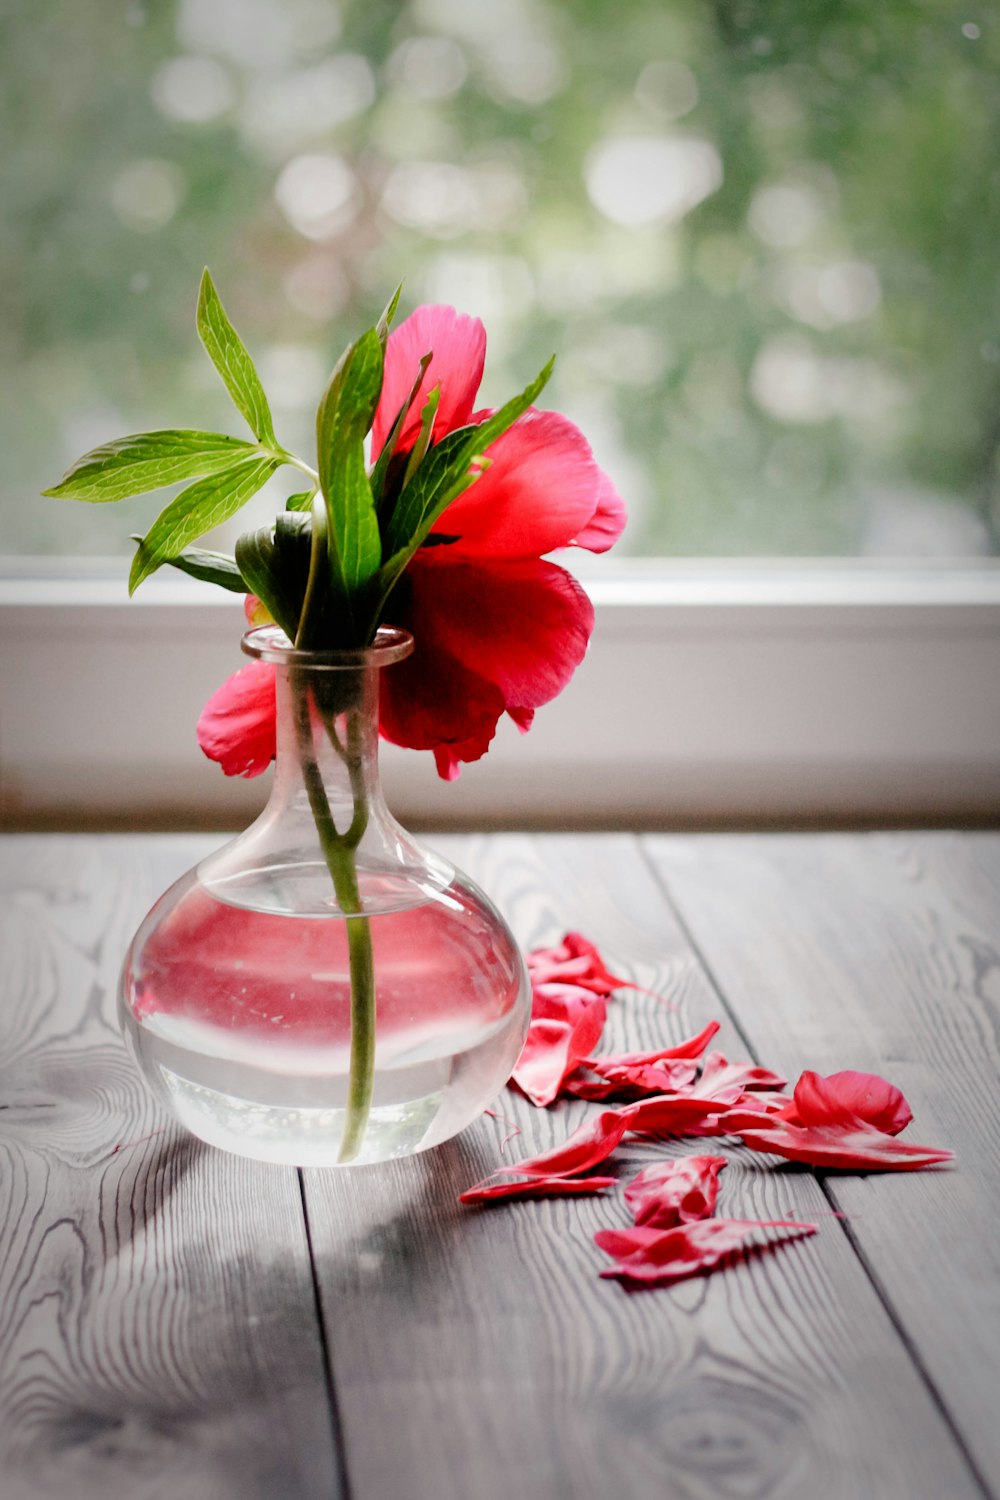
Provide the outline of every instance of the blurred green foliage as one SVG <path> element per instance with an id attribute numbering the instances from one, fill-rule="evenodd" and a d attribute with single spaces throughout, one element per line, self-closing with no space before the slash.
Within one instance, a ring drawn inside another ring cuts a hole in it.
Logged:
<path id="1" fill-rule="evenodd" d="M 524 383 L 554 349 L 560 358 L 546 401 L 579 421 L 633 509 L 625 549 L 642 554 L 996 553 L 1000 530 L 999 17 L 993 6 L 933 0 L 672 0 L 633 0 L 626 10 L 591 0 L 122 0 L 9 0 L 0 15 L 4 187 L 0 202 L 0 437 L 6 551 L 128 552 L 128 532 L 143 530 L 163 497 L 92 510 L 35 497 L 85 448 L 128 431 L 163 425 L 234 428 L 225 398 L 194 336 L 194 298 L 206 262 L 265 377 L 282 441 L 309 454 L 313 412 L 329 363 L 404 279 L 404 304 L 445 299 L 484 317 L 490 336 L 485 399 Z"/>

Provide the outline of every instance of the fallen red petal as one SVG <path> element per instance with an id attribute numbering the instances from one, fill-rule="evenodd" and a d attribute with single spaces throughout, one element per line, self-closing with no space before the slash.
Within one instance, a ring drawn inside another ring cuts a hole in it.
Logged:
<path id="1" fill-rule="evenodd" d="M 724 1114 L 740 1097 L 740 1090 L 735 1087 L 721 1092 L 716 1098 L 700 1098 L 683 1095 L 654 1096 L 627 1107 L 634 1113 L 630 1129 L 635 1133 L 652 1136 L 672 1136 L 710 1134 L 715 1133 L 716 1117 Z"/>
<path id="2" fill-rule="evenodd" d="M 636 1097 L 683 1092 L 688 1093 L 697 1071 L 697 1059 L 719 1029 L 719 1022 L 713 1020 L 698 1034 L 679 1043 L 652 1051 L 615 1054 L 585 1058 L 576 1074 L 566 1079 L 563 1091 L 584 1099 L 601 1100 L 616 1097 L 631 1099 Z M 707 1091 L 711 1096 L 717 1091 L 713 1088 Z"/>
<path id="3" fill-rule="evenodd" d="M 537 1156 L 520 1161 L 497 1171 L 504 1175 L 514 1173 L 533 1176 L 573 1176 L 586 1171 L 607 1159 L 620 1142 L 629 1128 L 637 1106 L 628 1106 L 620 1110 L 606 1110 L 593 1117 L 571 1134 L 563 1144 Z"/>
<path id="4" fill-rule="evenodd" d="M 581 1067 L 564 1081 L 563 1092 L 588 1100 L 601 1100 L 611 1098 L 633 1099 L 646 1096 L 667 1094 L 685 1087 L 695 1078 L 696 1064 L 685 1060 L 669 1060 L 662 1064 L 613 1066 L 611 1059 L 587 1059 Z"/>
<path id="5" fill-rule="evenodd" d="M 817 1232 L 816 1224 L 785 1220 L 763 1221 L 732 1219 L 705 1219 L 663 1231 L 644 1227 L 621 1230 L 602 1230 L 595 1235 L 595 1244 L 617 1259 L 616 1264 L 601 1271 L 601 1275 L 645 1286 L 667 1284 L 696 1275 L 708 1274 L 743 1250 L 761 1250 Z M 784 1230 L 780 1237 L 754 1243 L 755 1236 L 765 1230 Z"/>
<path id="6" fill-rule="evenodd" d="M 558 1097 L 564 1080 L 593 1048 L 602 1033 L 606 1014 L 603 1001 L 598 999 L 582 1010 L 573 1022 L 553 1018 L 534 1020 L 530 1023 L 524 1046 L 512 1074 L 512 1080 L 536 1106 L 543 1107 L 553 1102 Z"/>
<path id="7" fill-rule="evenodd" d="M 583 1195 L 597 1192 L 616 1185 L 617 1178 L 595 1176 L 582 1178 L 557 1176 L 543 1177 L 533 1176 L 517 1180 L 495 1181 L 487 1179 L 462 1193 L 458 1201 L 464 1204 L 474 1204 L 514 1198 L 526 1198 Z"/>
<path id="8" fill-rule="evenodd" d="M 525 956 L 533 988 L 554 981 L 568 982 L 607 997 L 616 988 L 636 988 L 632 983 L 609 972 L 597 947 L 579 932 L 568 932 L 557 947 L 534 949 Z"/>
<path id="9" fill-rule="evenodd" d="M 818 1167 L 851 1170 L 917 1170 L 952 1160 L 954 1153 L 948 1150 L 906 1143 L 860 1121 L 841 1126 L 796 1126 L 785 1121 L 773 1120 L 769 1128 L 741 1126 L 733 1122 L 733 1130 L 750 1149 L 776 1154 L 790 1160 Z"/>
<path id="10" fill-rule="evenodd" d="M 719 1023 L 713 1020 L 698 1035 L 673 1045 L 651 1051 L 614 1054 L 587 1059 L 587 1066 L 605 1076 L 610 1076 L 614 1070 L 673 1062 L 691 1062 L 698 1059 L 719 1029 Z M 721 1057 L 721 1054 L 712 1054 L 712 1057 Z M 695 1076 L 692 1068 L 690 1077 Z"/>
<path id="11" fill-rule="evenodd" d="M 902 1092 L 881 1076 L 848 1070 L 825 1077 L 813 1071 L 804 1071 L 794 1089 L 794 1104 L 784 1112 L 784 1118 L 796 1125 L 815 1126 L 846 1124 L 858 1119 L 891 1136 L 897 1135 L 912 1121 L 912 1112 Z"/>
<path id="12" fill-rule="evenodd" d="M 737 1085 L 744 1090 L 774 1090 L 783 1088 L 787 1081 L 782 1075 L 749 1062 L 731 1062 L 720 1052 L 716 1051 L 708 1055 L 704 1062 L 700 1083 L 700 1090 L 713 1094 L 719 1089 Z"/>
<path id="13" fill-rule="evenodd" d="M 771 1115 L 781 1115 L 793 1103 L 792 1096 L 780 1091 L 762 1090 L 746 1091 L 737 1103 L 737 1108 L 744 1106 L 749 1109 Z"/>
<path id="14" fill-rule="evenodd" d="M 601 1015 L 606 1019 L 607 1007 L 605 998 L 595 994 L 589 989 L 571 983 L 547 983 L 532 987 L 532 1019 L 556 1019 L 575 1023 L 585 1011 L 600 1009 Z"/>
<path id="15" fill-rule="evenodd" d="M 637 1225 L 653 1228 L 664 1229 L 706 1218 L 714 1213 L 718 1192 L 718 1174 L 727 1164 L 724 1156 L 692 1155 L 675 1160 L 654 1164 L 642 1170 L 626 1187 L 624 1196 Z"/>

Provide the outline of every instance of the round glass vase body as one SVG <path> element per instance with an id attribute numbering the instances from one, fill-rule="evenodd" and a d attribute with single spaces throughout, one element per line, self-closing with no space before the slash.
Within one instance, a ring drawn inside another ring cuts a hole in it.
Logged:
<path id="1" fill-rule="evenodd" d="M 295 651 L 277 626 L 248 631 L 243 650 L 275 667 L 277 750 L 274 790 L 262 814 L 246 831 L 186 874 L 163 895 L 140 925 L 123 964 L 120 992 L 121 1025 L 139 1066 L 180 1122 L 210 1144 L 247 1157 L 300 1167 L 374 1162 L 422 1151 L 457 1134 L 489 1104 L 510 1076 L 527 1031 L 531 993 L 520 951 L 500 914 L 471 880 L 409 835 L 389 814 L 381 794 L 378 769 L 378 676 L 413 648 L 407 633 L 384 627 L 368 650 L 320 653 Z"/>

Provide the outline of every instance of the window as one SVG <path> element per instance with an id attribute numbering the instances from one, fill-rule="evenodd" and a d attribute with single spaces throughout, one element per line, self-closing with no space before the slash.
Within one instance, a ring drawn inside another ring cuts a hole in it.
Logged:
<path id="1" fill-rule="evenodd" d="M 1000 314 L 996 300 L 997 19 L 988 9 L 896 0 L 874 7 L 767 0 L 633 0 L 625 27 L 613 8 L 577 0 L 342 0 L 14 0 L 3 23 L 5 192 L 0 203 L 2 509 L 8 562 L 0 593 L 6 664 L 0 683 L 0 797 L 7 818 L 237 819 L 260 802 L 259 788 L 222 781 L 194 752 L 192 726 L 202 699 L 236 662 L 238 605 L 158 576 L 127 606 L 122 585 L 129 532 L 144 530 L 164 496 L 101 508 L 36 498 L 83 449 L 117 434 L 163 424 L 237 429 L 194 331 L 194 296 L 205 261 L 262 369 L 284 441 L 309 447 L 312 408 L 331 359 L 405 274 L 407 301 L 449 300 L 482 314 L 490 335 L 485 398 L 519 387 L 555 349 L 559 365 L 546 402 L 578 420 L 631 505 L 621 560 L 602 559 L 588 582 L 599 609 L 594 648 L 576 683 L 509 755 L 504 741 L 455 787 L 438 788 L 426 757 L 389 755 L 397 806 L 419 819 L 650 821 L 985 815 L 1000 794 L 1000 579 L 997 571 Z M 271 515 L 286 487 L 273 482 L 240 524 Z"/>
<path id="2" fill-rule="evenodd" d="M 491 334 L 485 397 L 521 387 L 555 349 L 560 359 L 546 402 L 578 419 L 632 505 L 625 549 L 636 555 L 984 555 L 997 553 L 1000 323 L 994 262 L 1000 227 L 994 148 L 1000 126 L 996 16 L 987 8 L 895 0 L 873 7 L 766 0 L 633 0 L 625 27 L 613 7 L 576 0 L 414 0 L 401 4 L 316 0 L 15 0 L 4 27 L 5 164 L 2 452 L 6 545 L 19 553 L 125 552 L 160 502 L 84 510 L 35 497 L 86 446 L 151 425 L 232 426 L 232 413 L 195 341 L 192 304 L 205 260 L 264 372 L 285 441 L 309 449 L 312 411 L 331 359 L 405 276 L 407 301 L 449 300 L 481 313 Z"/>

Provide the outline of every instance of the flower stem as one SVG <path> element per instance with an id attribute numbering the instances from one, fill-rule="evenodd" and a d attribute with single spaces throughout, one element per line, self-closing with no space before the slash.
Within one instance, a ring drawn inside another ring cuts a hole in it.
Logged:
<path id="1" fill-rule="evenodd" d="M 376 1033 L 376 999 L 370 918 L 365 914 L 358 883 L 356 850 L 368 821 L 368 806 L 357 739 L 356 713 L 348 709 L 348 759 L 355 810 L 349 828 L 341 835 L 335 824 L 313 744 L 309 689 L 304 680 L 293 681 L 296 729 L 301 767 L 312 814 L 338 903 L 346 924 L 351 992 L 351 1059 L 344 1127 L 338 1161 L 345 1163 L 355 1159 L 361 1147 L 370 1111 L 373 1091 Z"/>

